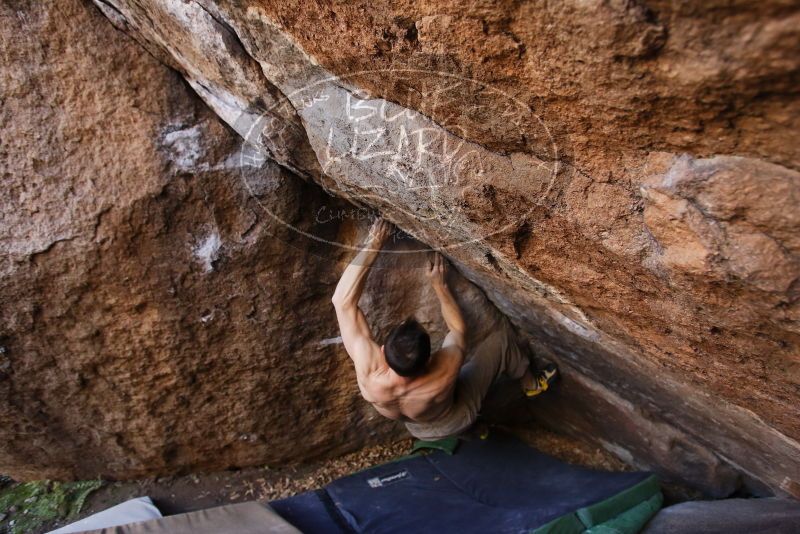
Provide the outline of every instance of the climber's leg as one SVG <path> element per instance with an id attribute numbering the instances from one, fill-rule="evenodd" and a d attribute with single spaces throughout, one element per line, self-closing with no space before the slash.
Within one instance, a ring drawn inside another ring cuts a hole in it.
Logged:
<path id="1" fill-rule="evenodd" d="M 475 349 L 470 359 L 461 369 L 456 387 L 456 392 L 476 415 L 480 411 L 483 401 L 492 385 L 502 374 L 512 379 L 521 379 L 528 371 L 530 363 L 526 354 L 522 351 L 518 341 L 510 325 L 504 321 L 500 328 L 482 341 Z"/>

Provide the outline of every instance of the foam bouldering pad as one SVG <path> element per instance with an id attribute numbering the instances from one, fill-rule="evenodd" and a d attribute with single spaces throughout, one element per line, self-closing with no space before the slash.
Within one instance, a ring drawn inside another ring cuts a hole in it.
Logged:
<path id="1" fill-rule="evenodd" d="M 419 452 L 435 450 L 439 450 L 451 455 L 455 453 L 459 443 L 459 439 L 456 437 L 447 438 L 438 440 L 415 440 L 412 446 L 412 454 Z"/>
<path id="2" fill-rule="evenodd" d="M 272 502 L 275 511 L 302 531 L 393 533 L 398 532 L 530 532 L 562 518 L 562 525 L 572 524 L 573 529 L 565 532 L 582 532 L 595 525 L 616 521 L 624 526 L 632 521 L 621 515 L 639 506 L 634 524 L 643 524 L 657 511 L 661 495 L 656 480 L 647 472 L 611 473 L 570 465 L 535 450 L 509 435 L 495 432 L 490 439 L 461 442 L 454 455 L 440 450 L 371 468 L 337 480 L 320 490 Z M 592 524 L 582 523 L 587 517 Z"/>

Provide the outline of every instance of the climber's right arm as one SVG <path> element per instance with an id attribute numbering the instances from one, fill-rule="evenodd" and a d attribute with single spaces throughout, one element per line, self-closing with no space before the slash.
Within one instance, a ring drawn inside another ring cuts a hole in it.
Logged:
<path id="1" fill-rule="evenodd" d="M 332 299 L 340 329 L 342 340 L 346 350 L 355 364 L 357 372 L 365 376 L 374 370 L 377 365 L 376 358 L 380 353 L 380 349 L 373 339 L 366 319 L 358 305 L 369 271 L 392 228 L 390 223 L 379 218 L 373 225 L 366 243 L 345 270 L 337 286 Z"/>
<path id="2" fill-rule="evenodd" d="M 461 352 L 462 358 L 466 348 L 466 324 L 459 306 L 451 292 L 445 279 L 446 269 L 446 261 L 440 253 L 435 253 L 428 275 L 434 290 L 440 303 L 441 313 L 449 331 L 442 344 L 442 349 L 451 348 L 456 348 Z"/>

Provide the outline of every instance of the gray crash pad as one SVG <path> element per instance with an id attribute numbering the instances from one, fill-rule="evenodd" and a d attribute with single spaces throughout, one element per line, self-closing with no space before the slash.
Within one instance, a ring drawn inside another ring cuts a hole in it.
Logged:
<path id="1" fill-rule="evenodd" d="M 692 501 L 670 506 L 661 510 L 648 524 L 644 530 L 643 534 L 672 534 L 676 533 L 689 534 L 693 533 L 714 534 L 749 533 L 792 534 L 800 533 L 800 501 L 775 498 L 761 499 L 729 499 L 714 501 Z"/>

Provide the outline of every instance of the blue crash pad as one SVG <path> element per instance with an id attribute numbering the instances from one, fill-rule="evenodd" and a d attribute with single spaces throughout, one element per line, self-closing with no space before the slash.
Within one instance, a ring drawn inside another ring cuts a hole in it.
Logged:
<path id="1" fill-rule="evenodd" d="M 453 456 L 440 451 L 378 466 L 337 480 L 322 489 L 269 503 L 276 512 L 304 532 L 363 532 L 376 533 L 419 532 L 475 532 L 516 533 L 529 532 L 561 516 L 612 497 L 645 480 L 651 474 L 640 472 L 615 473 L 598 471 L 567 464 L 537 451 L 508 435 L 496 432 L 490 439 L 463 442 Z"/>

